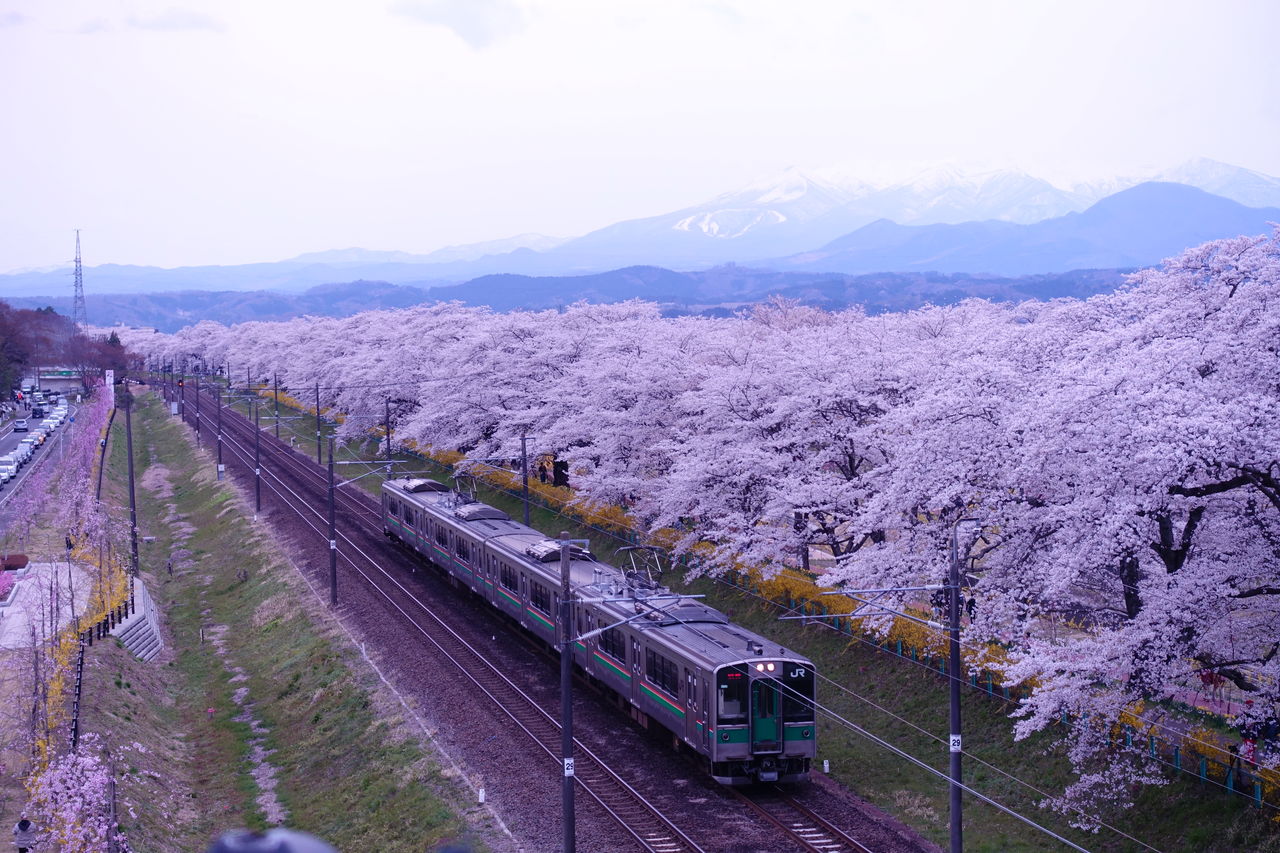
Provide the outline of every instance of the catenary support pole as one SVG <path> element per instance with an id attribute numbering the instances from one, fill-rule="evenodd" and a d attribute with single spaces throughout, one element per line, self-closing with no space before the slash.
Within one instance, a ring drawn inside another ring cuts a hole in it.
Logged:
<path id="1" fill-rule="evenodd" d="M 390 416 L 390 398 L 389 396 L 384 399 L 385 411 L 384 409 L 386 446 L 386 454 L 388 463 L 387 472 L 387 479 L 391 478 L 391 463 L 393 462 L 392 445 L 392 428 Z"/>
<path id="2" fill-rule="evenodd" d="M 197 372 L 194 377 L 195 385 L 195 420 L 197 447 L 201 446 L 201 424 L 200 401 L 200 377 Z"/>
<path id="3" fill-rule="evenodd" d="M 330 437 L 329 444 L 328 475 L 328 515 L 330 559 L 330 590 L 331 606 L 337 606 L 337 551 L 335 513 L 334 441 L 334 439 Z"/>
<path id="4" fill-rule="evenodd" d="M 572 650 L 573 634 L 570 575 L 571 569 L 571 558 L 569 533 L 561 531 L 560 538 L 561 585 L 559 624 L 560 628 L 562 752 L 563 764 L 562 797 L 563 853 L 576 853 L 576 832 L 574 806 L 574 776 L 572 694 Z"/>
<path id="5" fill-rule="evenodd" d="M 950 853 L 963 853 L 962 807 L 962 746 L 960 701 L 961 697 L 961 684 L 964 677 L 960 646 L 960 615 L 961 611 L 960 558 L 957 529 L 953 528 L 951 540 L 951 554 L 948 583 L 948 604 L 949 626 L 948 633 L 949 653 L 950 721 L 949 729 L 950 785 Z"/>
<path id="6" fill-rule="evenodd" d="M 130 514 L 131 570 L 133 575 L 137 576 L 139 572 L 139 562 L 137 516 L 135 489 L 135 474 L 131 422 L 131 402 L 132 396 L 127 382 L 123 385 L 126 432 L 126 442 Z"/>
<path id="7" fill-rule="evenodd" d="M 222 392 L 221 385 L 215 385 L 216 421 L 217 458 L 218 472 L 218 478 L 221 479 L 223 469 L 222 448 Z"/>
<path id="8" fill-rule="evenodd" d="M 275 437 L 277 441 L 280 439 L 280 422 L 279 399 L 279 380 L 278 373 L 273 374 L 274 392 L 274 408 L 275 430 Z"/>
<path id="9" fill-rule="evenodd" d="M 316 438 L 317 460 L 318 465 L 322 463 L 322 437 L 320 411 L 320 402 L 319 383 L 317 382 L 315 386 L 315 403 L 316 425 Z"/>
<path id="10" fill-rule="evenodd" d="M 255 428 L 254 462 L 255 484 L 255 519 L 261 511 L 261 477 L 260 454 L 260 438 L 261 434 L 260 421 L 260 411 L 256 398 L 252 403 L 253 407 L 252 415 Z"/>
<path id="11" fill-rule="evenodd" d="M 526 527 L 530 526 L 530 505 L 529 482 L 529 471 L 527 445 L 528 439 L 527 435 L 521 435 L 522 457 L 522 486 L 523 508 L 523 521 Z"/>

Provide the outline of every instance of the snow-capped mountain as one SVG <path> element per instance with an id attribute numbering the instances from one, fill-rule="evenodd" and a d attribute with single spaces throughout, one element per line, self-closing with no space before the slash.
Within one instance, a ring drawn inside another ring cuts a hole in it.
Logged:
<path id="1" fill-rule="evenodd" d="M 656 262 L 685 268 L 788 254 L 815 247 L 884 217 L 905 224 L 930 224 L 992 219 L 1021 223 L 1033 222 L 1086 208 L 1094 199 L 1013 170 L 972 170 L 944 167 L 927 170 L 905 180 L 887 182 L 870 180 L 847 174 L 837 177 L 794 169 L 717 197 L 701 205 L 654 217 L 617 223 L 568 242 L 553 253 L 573 258 L 584 268 L 607 261 L 619 265 Z"/>
<path id="2" fill-rule="evenodd" d="M 1198 158 L 1159 173 L 1149 180 L 1186 184 L 1235 201 L 1249 207 L 1280 207 L 1280 179 L 1250 170 L 1205 158 Z"/>
<path id="3" fill-rule="evenodd" d="M 617 223 L 567 242 L 549 254 L 564 261 L 566 270 L 586 270 L 637 264 L 656 264 L 688 269 L 728 262 L 748 262 L 803 252 L 882 219 L 909 226 L 995 221 L 1026 225 L 1084 211 L 1099 200 L 1143 183 L 1154 181 L 1188 185 L 1252 207 L 1280 207 L 1280 179 L 1203 158 L 1154 174 L 1116 177 L 1092 183 L 1063 186 L 1018 170 L 940 165 L 891 178 L 832 168 L 810 172 L 794 169 L 719 196 L 703 204 L 659 216 Z"/>

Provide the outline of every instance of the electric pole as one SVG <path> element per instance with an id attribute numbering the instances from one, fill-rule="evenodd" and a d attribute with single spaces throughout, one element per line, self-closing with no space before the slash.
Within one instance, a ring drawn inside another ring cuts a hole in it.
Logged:
<path id="1" fill-rule="evenodd" d="M 195 399 L 196 403 L 195 410 L 195 420 L 197 447 L 201 446 L 201 425 L 200 402 L 200 376 L 198 372 L 194 374 L 195 382 Z"/>
<path id="2" fill-rule="evenodd" d="M 321 439 L 320 398 L 318 380 L 315 386 L 316 436 L 317 458 L 317 464 L 321 464 L 322 460 L 321 456 L 322 452 Z"/>
<path id="3" fill-rule="evenodd" d="M 131 394 L 127 382 L 123 385 L 126 429 L 126 445 L 128 461 L 128 481 L 130 510 L 131 542 L 131 559 L 132 575 L 137 576 L 139 572 L 139 560 L 137 526 L 137 516 L 135 490 L 135 475 L 131 423 Z"/>
<path id="4" fill-rule="evenodd" d="M 528 435 L 521 435 L 522 457 L 522 480 L 523 510 L 523 521 L 526 527 L 530 526 L 530 509 L 529 476 L 528 456 L 527 447 Z"/>
<path id="5" fill-rule="evenodd" d="M 576 853 L 576 834 L 574 800 L 574 774 L 572 700 L 572 654 L 573 634 L 571 602 L 571 545 L 568 532 L 562 531 L 560 535 L 561 593 L 559 620 L 561 668 L 562 732 L 562 754 L 563 764 L 562 799 L 563 853 Z"/>
<path id="6" fill-rule="evenodd" d="M 223 470 L 222 451 L 222 414 L 221 385 L 215 385 L 216 421 L 216 433 L 217 453 L 218 479 L 221 479 Z"/>
<path id="7" fill-rule="evenodd" d="M 254 463 L 255 483 L 255 521 L 261 510 L 261 487 L 260 450 L 260 425 L 259 408 L 256 399 L 253 402 L 253 418 L 255 429 Z"/>
<path id="8" fill-rule="evenodd" d="M 960 645 L 961 609 L 962 557 L 967 556 L 980 528 L 975 518 L 961 518 L 954 523 L 952 534 L 948 583 L 949 647 L 950 725 L 949 729 L 950 777 L 950 853 L 963 853 L 962 802 L 962 770 L 961 697 L 961 684 L 964 676 Z M 959 542 L 961 524 L 966 526 L 966 544 L 962 553 Z"/>
<path id="9" fill-rule="evenodd" d="M 275 430 L 275 437 L 278 442 L 280 438 L 280 422 L 279 399 L 279 380 L 278 373 L 273 373 L 274 391 L 274 408 Z"/>
<path id="10" fill-rule="evenodd" d="M 335 513 L 334 441 L 334 439 L 330 437 L 329 444 L 328 477 L 328 512 L 330 563 L 330 580 L 331 606 L 337 606 L 337 551 Z"/>

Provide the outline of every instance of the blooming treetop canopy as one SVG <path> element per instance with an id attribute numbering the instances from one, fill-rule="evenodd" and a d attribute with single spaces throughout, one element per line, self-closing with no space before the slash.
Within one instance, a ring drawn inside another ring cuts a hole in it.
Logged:
<path id="1" fill-rule="evenodd" d="M 446 304 L 328 319 L 218 326 L 210 323 L 140 342 L 166 361 L 194 354 L 281 375 L 290 388 L 320 383 L 323 402 L 348 414 L 347 430 L 366 429 L 392 397 L 398 436 L 483 457 L 516 454 L 521 434 L 570 463 L 575 485 L 588 498 L 625 503 L 640 522 L 680 530 L 679 549 L 708 546 L 707 570 L 747 563 L 777 567 L 793 561 L 805 541 L 826 543 L 841 559 L 826 581 L 860 588 L 938 582 L 945 574 L 951 524 L 965 514 L 981 519 L 985 533 L 973 574 L 977 609 L 967 636 L 998 639 L 1011 645 L 1010 675 L 1041 685 L 1021 709 L 1020 734 L 1043 727 L 1066 712 L 1108 720 L 1137 699 L 1167 696 L 1196 669 L 1214 669 L 1268 706 L 1280 685 L 1280 581 L 1280 239 L 1275 236 L 1212 242 L 1135 276 L 1121 292 L 1078 301 L 1000 305 L 977 300 L 897 314 L 828 313 L 779 302 L 726 319 L 661 317 L 655 306 L 637 302 L 507 314 Z M 1049 635 L 1044 626 L 1064 616 L 1087 628 L 1066 640 Z M 1105 779 L 1085 774 L 1066 800 L 1099 795 Z M 1081 765 L 1105 747 L 1081 733 L 1072 746 Z"/>

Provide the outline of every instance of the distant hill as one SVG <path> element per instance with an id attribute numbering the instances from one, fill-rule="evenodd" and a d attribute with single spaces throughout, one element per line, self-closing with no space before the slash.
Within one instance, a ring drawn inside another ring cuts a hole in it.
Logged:
<path id="1" fill-rule="evenodd" d="M 1280 208 L 1252 208 L 1183 184 L 1147 182 L 1105 198 L 1086 210 L 1031 224 L 991 221 L 909 227 L 881 219 L 816 249 L 765 263 L 782 270 L 817 270 L 859 274 L 877 270 L 965 272 L 1012 276 L 1088 268 L 1138 267 L 1152 265 L 1191 246 L 1215 239 L 1270 231 L 1269 222 L 1280 221 Z"/>
<path id="2" fill-rule="evenodd" d="M 768 271 L 728 265 L 686 274 L 657 267 L 631 267 L 587 276 L 539 277 L 506 274 L 481 277 L 464 284 L 426 289 L 380 282 L 360 281 L 320 286 L 297 295 L 271 292 L 189 291 L 152 294 L 87 295 L 88 316 L 96 326 L 126 325 L 172 332 L 205 319 L 227 324 L 257 320 L 285 320 L 304 315 L 347 316 L 365 310 L 408 307 L 425 302 L 456 301 L 471 305 L 487 305 L 499 311 L 518 309 L 554 309 L 580 301 L 610 303 L 639 297 L 660 304 L 667 314 L 726 314 L 777 295 L 833 311 L 860 304 L 872 313 L 915 308 L 927 303 L 947 304 L 971 297 L 1006 300 L 1084 297 L 1114 289 L 1123 279 L 1124 270 L 1087 270 L 1012 278 L 963 274 L 917 273 L 880 273 L 858 276 L 827 273 Z M 51 305 L 62 314 L 70 313 L 70 298 L 17 297 L 6 300 L 15 306 L 35 308 Z"/>
<path id="3" fill-rule="evenodd" d="M 381 282 L 356 281 L 320 286 L 299 294 L 264 291 L 215 291 L 193 290 L 155 293 L 115 294 L 86 294 L 87 315 L 95 326 L 123 325 L 155 328 L 165 332 L 171 332 L 206 319 L 228 324 L 257 320 L 283 320 L 309 315 L 338 317 L 378 308 L 404 308 L 427 300 L 427 290 Z M 17 307 L 35 308 L 50 305 L 61 314 L 69 316 L 71 312 L 71 297 L 50 298 L 41 297 L 12 297 L 4 300 Z"/>

